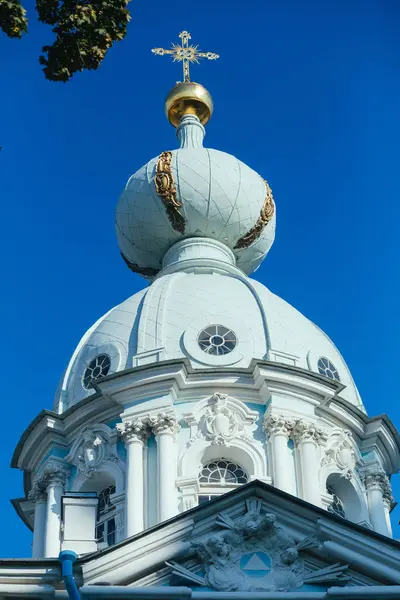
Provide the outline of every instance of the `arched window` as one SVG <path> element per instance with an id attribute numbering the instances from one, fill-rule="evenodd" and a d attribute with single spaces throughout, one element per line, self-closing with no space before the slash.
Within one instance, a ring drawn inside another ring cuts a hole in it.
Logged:
<path id="1" fill-rule="evenodd" d="M 102 489 L 98 496 L 99 497 L 97 518 L 96 537 L 98 543 L 103 543 L 109 546 L 115 544 L 116 538 L 116 522 L 115 517 L 116 509 L 111 500 L 111 496 L 115 493 L 116 489 L 115 485 L 113 484 Z"/>
<path id="2" fill-rule="evenodd" d="M 333 380 L 341 381 L 340 379 L 338 371 L 334 365 L 329 359 L 325 357 L 321 357 L 318 361 L 317 365 L 319 373 Z"/>
<path id="3" fill-rule="evenodd" d="M 92 389 L 92 382 L 98 379 L 107 375 L 110 369 L 111 363 L 111 358 L 106 354 L 100 354 L 93 359 L 89 364 L 86 369 L 83 378 L 83 385 L 85 389 L 90 390 Z"/>
<path id="4" fill-rule="evenodd" d="M 332 486 L 327 486 L 327 493 L 332 497 L 331 502 L 328 506 L 327 511 L 334 514 L 343 518 L 346 518 L 346 515 L 344 505 L 342 501 L 338 496 Z"/>
<path id="5" fill-rule="evenodd" d="M 209 462 L 203 466 L 199 474 L 200 493 L 198 499 L 200 504 L 208 501 L 215 497 L 232 490 L 240 485 L 248 482 L 248 476 L 241 466 L 226 459 L 221 458 L 215 461 Z"/>

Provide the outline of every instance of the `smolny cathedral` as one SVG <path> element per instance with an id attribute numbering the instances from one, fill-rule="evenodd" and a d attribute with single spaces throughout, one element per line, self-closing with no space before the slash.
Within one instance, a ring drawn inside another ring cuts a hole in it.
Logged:
<path id="1" fill-rule="evenodd" d="M 149 281 L 145 288 L 106 313 L 83 335 L 62 376 L 52 410 L 43 410 L 25 430 L 13 454 L 12 467 L 22 470 L 24 495 L 11 502 L 33 537 L 32 558 L 0 560 L 0 598 L 176 600 L 303 600 L 400 599 L 400 543 L 392 539 L 390 512 L 394 505 L 389 479 L 399 468 L 399 435 L 388 416 L 368 416 L 349 369 L 334 343 L 317 326 L 251 276 L 270 250 L 275 236 L 276 205 L 268 181 L 233 155 L 204 147 L 205 127 L 213 111 L 212 97 L 202 85 L 189 81 L 189 62 L 219 57 L 192 46 L 188 32 L 180 33 L 180 45 L 152 50 L 183 62 L 184 78 L 170 92 L 165 102 L 167 118 L 176 129 L 178 149 L 154 148 L 156 156 L 130 177 L 116 207 L 116 231 L 121 255 L 128 268 Z"/>

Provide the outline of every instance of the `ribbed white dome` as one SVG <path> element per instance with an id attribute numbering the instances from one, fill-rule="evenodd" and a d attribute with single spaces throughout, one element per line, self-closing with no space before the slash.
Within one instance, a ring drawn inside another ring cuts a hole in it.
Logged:
<path id="1" fill-rule="evenodd" d="M 111 360 L 109 374 L 139 365 L 144 357 L 146 364 L 162 360 L 188 358 L 194 368 L 211 368 L 217 366 L 248 367 L 252 359 L 271 360 L 318 372 L 318 362 L 321 357 L 328 359 L 336 369 L 340 380 L 347 388 L 340 394 L 354 405 L 361 406 L 361 401 L 347 365 L 331 340 L 315 325 L 290 305 L 256 281 L 246 278 L 234 265 L 234 256 L 221 244 L 200 239 L 186 241 L 176 245 L 169 254 L 163 272 L 148 288 L 134 295 L 110 311 L 85 334 L 71 360 L 56 399 L 57 404 L 62 394 L 63 405 L 71 405 L 91 394 L 92 390 L 85 389 L 83 379 L 89 364 L 97 356 L 106 354 Z M 199 345 L 199 334 L 215 325 L 219 325 L 233 332 L 236 340 L 236 347 L 227 354 L 218 356 L 206 353 Z M 196 253 L 203 256 L 200 267 L 196 270 L 194 257 Z M 204 258 L 205 252 L 211 249 L 219 259 Z"/>
<path id="2" fill-rule="evenodd" d="M 274 240 L 275 230 L 275 214 L 250 245 L 246 247 L 239 242 L 257 223 L 267 195 L 266 183 L 257 173 L 232 155 L 220 151 L 201 147 L 204 129 L 195 116 L 184 118 L 178 130 L 182 148 L 171 152 L 170 166 L 177 202 L 182 205 L 178 209 L 180 222 L 177 228 L 157 190 L 155 180 L 159 156 L 151 160 L 132 176 L 119 200 L 116 212 L 116 228 L 119 246 L 123 255 L 140 274 L 153 274 L 160 270 L 163 257 L 169 247 L 178 241 L 190 237 L 207 237 L 221 242 L 234 251 L 238 267 L 246 273 L 251 273 L 257 268 L 269 250 Z"/>

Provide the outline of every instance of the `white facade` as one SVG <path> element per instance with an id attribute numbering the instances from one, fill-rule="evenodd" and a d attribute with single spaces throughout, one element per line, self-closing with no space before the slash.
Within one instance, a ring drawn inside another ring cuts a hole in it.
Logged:
<path id="1" fill-rule="evenodd" d="M 390 538 L 390 512 L 393 502 L 389 477 L 399 469 L 399 435 L 387 417 L 368 418 L 349 369 L 332 341 L 313 323 L 248 275 L 260 262 L 273 242 L 275 213 L 266 221 L 261 219 L 266 188 L 261 177 L 231 156 L 202 148 L 203 128 L 194 116 L 183 118 L 178 134 L 182 147 L 172 155 L 171 172 L 164 178 L 179 191 L 174 201 L 185 224 L 185 234 L 178 234 L 153 183 L 160 162 L 154 159 L 129 180 L 116 214 L 121 249 L 129 263 L 154 272 L 148 287 L 105 314 L 83 337 L 69 363 L 56 394 L 54 412 L 42 412 L 22 435 L 11 464 L 24 472 L 25 497 L 13 500 L 17 511 L 33 532 L 33 556 L 51 558 L 67 547 L 81 555 L 105 549 L 203 504 L 231 490 L 239 497 L 241 485 L 257 481 L 274 486 L 287 504 L 298 498 L 331 515 L 341 516 L 345 529 L 347 521 Z M 295 552 L 289 540 L 273 556 L 285 565 L 299 565 L 295 553 L 306 548 L 297 532 Z M 256 521 L 268 539 L 267 516 L 261 517 L 261 504 L 255 504 L 241 518 Z M 246 590 L 243 573 L 237 588 L 214 585 L 204 563 L 206 577 L 201 585 L 217 590 Z M 237 239 L 253 227 L 259 228 L 259 235 L 243 249 L 237 249 Z M 308 583 L 304 573 L 295 585 L 286 570 L 284 590 L 294 590 Z M 328 553 L 349 561 L 331 539 Z M 234 529 L 235 507 L 226 528 Z M 274 535 L 286 539 L 282 529 L 273 529 Z M 276 580 L 270 589 L 280 589 Z M 152 560 L 150 547 L 146 561 Z M 89 576 L 84 581 L 97 582 Z"/>

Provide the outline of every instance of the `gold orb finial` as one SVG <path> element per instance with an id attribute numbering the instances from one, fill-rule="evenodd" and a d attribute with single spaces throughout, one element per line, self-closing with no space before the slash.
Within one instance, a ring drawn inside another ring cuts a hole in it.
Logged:
<path id="1" fill-rule="evenodd" d="M 193 82 L 181 82 L 172 88 L 167 97 L 165 103 L 165 112 L 169 121 L 174 127 L 178 126 L 182 117 L 187 114 L 192 114 L 198 117 L 201 123 L 205 125 L 211 117 L 213 110 L 213 102 L 211 96 L 203 85 Z"/>
<path id="2" fill-rule="evenodd" d="M 190 74 L 189 67 L 190 63 L 199 63 L 199 59 L 204 58 L 211 60 L 219 59 L 219 55 L 211 52 L 203 52 L 199 51 L 198 46 L 190 45 L 190 47 L 188 42 L 191 38 L 190 32 L 184 31 L 179 34 L 181 41 L 181 46 L 173 43 L 171 49 L 157 48 L 153 48 L 152 52 L 157 55 L 171 55 L 174 62 L 182 62 L 183 66 L 183 82 L 179 82 L 169 93 L 166 100 L 165 107 L 167 117 L 171 124 L 176 127 L 178 126 L 181 118 L 186 114 L 193 114 L 197 116 L 204 126 L 209 120 L 213 111 L 213 102 L 211 96 L 207 90 L 200 84 L 190 81 Z"/>

